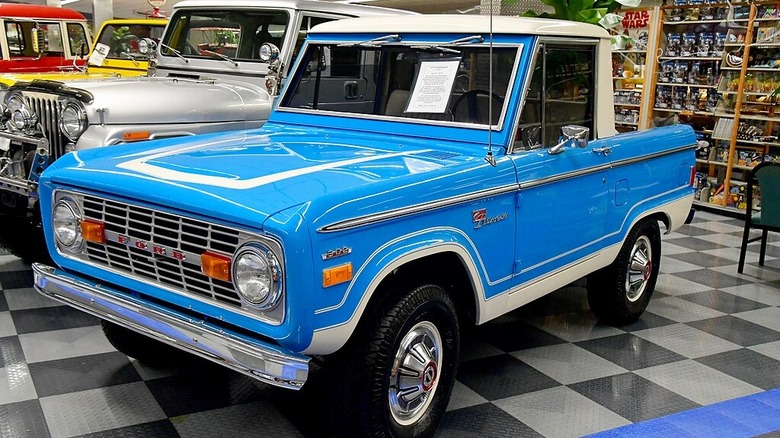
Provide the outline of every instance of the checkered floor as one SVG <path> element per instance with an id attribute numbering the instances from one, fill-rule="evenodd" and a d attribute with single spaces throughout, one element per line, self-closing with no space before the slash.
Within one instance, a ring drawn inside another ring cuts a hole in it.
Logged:
<path id="1" fill-rule="evenodd" d="M 755 248 L 749 253 L 745 275 L 736 274 L 742 221 L 700 210 L 694 223 L 664 238 L 661 272 L 655 294 L 642 320 L 628 327 L 615 328 L 598 324 L 590 314 L 581 281 L 484 326 L 466 336 L 455 390 L 438 436 L 457 437 L 581 436 L 754 394 L 780 387 L 780 236 L 769 245 L 766 267 L 758 269 Z M 315 390 L 298 393 L 253 384 L 249 379 L 194 358 L 176 369 L 151 368 L 114 350 L 104 338 L 96 319 L 38 295 L 33 289 L 28 265 L 12 255 L 0 256 L 0 437 L 136 436 L 164 437 L 243 436 L 333 436 L 325 418 L 323 397 Z"/>

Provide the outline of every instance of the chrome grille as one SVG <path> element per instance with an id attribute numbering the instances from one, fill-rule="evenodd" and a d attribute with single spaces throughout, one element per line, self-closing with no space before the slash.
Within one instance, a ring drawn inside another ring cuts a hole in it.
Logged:
<path id="1" fill-rule="evenodd" d="M 230 256 L 247 237 L 241 231 L 195 219 L 188 218 L 160 211 L 88 195 L 79 195 L 84 218 L 99 221 L 105 224 L 106 236 L 126 236 L 131 243 L 120 243 L 116 238 L 107 240 L 105 244 L 87 242 L 86 257 L 89 261 L 171 288 L 204 298 L 209 298 L 232 306 L 241 307 L 241 302 L 231 283 L 211 278 L 201 272 L 200 255 L 208 251 Z M 140 249 L 132 244 L 139 241 L 187 254 L 184 260 L 171 257 L 156 256 L 152 251 Z"/>
<path id="2" fill-rule="evenodd" d="M 56 159 L 65 153 L 66 140 L 59 129 L 60 114 L 62 107 L 57 95 L 35 92 L 23 92 L 27 103 L 37 116 L 39 125 L 42 130 L 43 134 L 49 143 L 49 150 L 50 156 Z"/>

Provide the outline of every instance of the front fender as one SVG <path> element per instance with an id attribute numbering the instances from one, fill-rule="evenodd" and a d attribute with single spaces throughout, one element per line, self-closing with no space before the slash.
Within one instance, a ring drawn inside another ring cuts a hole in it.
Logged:
<path id="1" fill-rule="evenodd" d="M 404 235 L 387 242 L 371 254 L 357 269 L 340 302 L 335 305 L 315 310 L 315 329 L 311 344 L 304 350 L 305 354 L 329 354 L 341 348 L 352 334 L 382 281 L 396 269 L 408 263 L 421 258 L 440 253 L 455 253 L 463 264 L 470 278 L 478 319 L 486 301 L 485 288 L 486 269 L 478 250 L 466 234 L 460 229 L 448 227 L 439 227 L 432 229 L 422 230 Z M 493 299 L 506 299 L 505 295 L 500 295 Z"/>

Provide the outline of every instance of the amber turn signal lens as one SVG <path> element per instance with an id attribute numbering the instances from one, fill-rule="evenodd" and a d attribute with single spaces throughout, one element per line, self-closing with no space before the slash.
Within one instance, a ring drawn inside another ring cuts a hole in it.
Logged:
<path id="1" fill-rule="evenodd" d="M 350 281 L 353 277 L 352 264 L 347 262 L 347 264 L 325 269 L 323 271 L 323 287 L 328 287 Z"/>
<path id="2" fill-rule="evenodd" d="M 105 225 L 101 222 L 87 219 L 80 222 L 80 228 L 81 234 L 83 239 L 90 242 L 99 243 L 101 244 L 106 242 L 104 231 Z"/>
<path id="3" fill-rule="evenodd" d="M 210 252 L 205 252 L 201 257 L 201 268 L 203 273 L 208 276 L 222 281 L 229 282 L 231 277 L 230 272 L 230 263 L 231 261 L 229 257 L 223 255 Z"/>
<path id="4" fill-rule="evenodd" d="M 137 132 L 125 132 L 123 135 L 124 140 L 129 141 L 146 140 L 150 138 L 150 132 L 148 131 L 139 131 Z"/>

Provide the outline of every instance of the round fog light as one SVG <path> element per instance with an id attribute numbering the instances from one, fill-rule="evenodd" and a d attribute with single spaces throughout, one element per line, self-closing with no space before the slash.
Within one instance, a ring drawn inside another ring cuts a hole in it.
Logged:
<path id="1" fill-rule="evenodd" d="M 58 242 L 64 246 L 70 247 L 77 243 L 80 234 L 79 225 L 79 218 L 74 209 L 67 201 L 59 201 L 54 208 L 52 220 L 55 237 Z"/>

